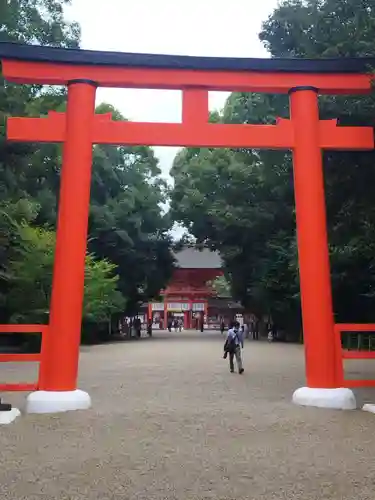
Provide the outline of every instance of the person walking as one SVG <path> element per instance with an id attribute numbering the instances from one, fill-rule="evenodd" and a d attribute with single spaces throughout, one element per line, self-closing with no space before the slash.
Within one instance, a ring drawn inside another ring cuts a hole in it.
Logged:
<path id="1" fill-rule="evenodd" d="M 224 360 L 229 356 L 229 362 L 230 372 L 233 373 L 234 371 L 234 358 L 235 356 L 239 375 L 240 374 L 243 374 L 244 370 L 242 361 L 241 350 L 244 346 L 243 334 L 241 330 L 240 325 L 237 321 L 233 322 L 231 327 L 228 331 L 227 337 L 224 346 Z"/>

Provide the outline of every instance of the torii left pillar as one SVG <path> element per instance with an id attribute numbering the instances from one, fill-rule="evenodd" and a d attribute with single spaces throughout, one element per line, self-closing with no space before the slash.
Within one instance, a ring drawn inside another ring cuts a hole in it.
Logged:
<path id="1" fill-rule="evenodd" d="M 57 229 L 52 291 L 50 311 L 49 332 L 45 339 L 39 384 L 39 390 L 29 395 L 27 401 L 27 411 L 31 413 L 48 413 L 90 408 L 91 404 L 90 396 L 85 392 L 77 389 L 77 382 L 84 284 L 92 164 L 92 132 L 95 108 L 96 83 L 88 80 L 73 80 L 68 83 L 68 97 L 66 119 L 66 128 L 61 175 Z"/>

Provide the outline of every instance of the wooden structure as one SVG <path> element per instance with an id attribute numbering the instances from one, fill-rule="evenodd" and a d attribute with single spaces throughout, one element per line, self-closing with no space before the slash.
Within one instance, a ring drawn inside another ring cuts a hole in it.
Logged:
<path id="1" fill-rule="evenodd" d="M 12 83 L 67 86 L 67 113 L 51 113 L 44 118 L 10 117 L 7 124 L 7 138 L 12 141 L 60 142 L 64 144 L 52 296 L 48 326 L 25 325 L 24 330 L 39 328 L 44 331 L 38 390 L 28 397 L 28 411 L 59 411 L 87 407 L 90 403 L 89 395 L 77 390 L 77 379 L 82 307 L 93 144 L 161 145 L 172 146 L 292 149 L 293 155 L 300 280 L 306 360 L 306 374 L 307 388 L 294 396 L 298 403 L 345 407 L 349 405 L 336 401 L 343 378 L 339 375 L 335 327 L 333 318 L 323 179 L 322 149 L 371 150 L 374 146 L 373 127 L 339 127 L 335 120 L 319 120 L 318 94 L 370 94 L 372 87 L 373 59 L 248 59 L 189 57 L 102 52 L 0 43 L 3 78 Z M 135 123 L 111 120 L 111 115 L 95 115 L 95 93 L 99 87 L 182 89 L 182 123 Z M 208 118 L 208 90 L 277 93 L 290 94 L 290 119 L 281 119 L 272 125 L 231 124 L 209 123 Z M 5 325 L 0 330 L 19 328 Z"/>
<path id="2" fill-rule="evenodd" d="M 163 298 L 163 302 L 157 303 L 150 303 L 148 307 L 148 312 L 149 318 L 161 317 L 165 329 L 170 318 L 174 317 L 182 317 L 185 329 L 196 327 L 197 328 L 206 323 L 208 314 L 208 299 L 215 294 L 210 287 L 208 282 L 223 274 L 221 260 L 218 254 L 207 249 L 199 250 L 192 248 L 186 248 L 175 254 L 176 262 L 176 267 L 171 280 L 166 289 L 161 291 Z"/>

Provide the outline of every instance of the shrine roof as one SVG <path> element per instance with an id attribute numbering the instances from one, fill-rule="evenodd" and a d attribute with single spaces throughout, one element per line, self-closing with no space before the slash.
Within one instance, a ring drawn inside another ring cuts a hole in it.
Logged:
<path id="1" fill-rule="evenodd" d="M 375 65 L 375 58 L 330 58 L 314 59 L 292 58 L 242 58 L 220 57 L 205 57 L 136 53 L 128 53 L 75 49 L 70 49 L 4 42 L 0 42 L 0 59 L 4 59 L 74 65 L 90 65 L 147 68 L 154 69 L 171 69 L 235 71 L 276 72 L 301 73 L 369 73 Z"/>
<path id="2" fill-rule="evenodd" d="M 174 256 L 177 262 L 177 267 L 181 269 L 222 269 L 222 261 L 218 252 L 214 252 L 207 249 L 200 250 L 193 248 L 185 248 L 180 251 L 175 253 Z"/>

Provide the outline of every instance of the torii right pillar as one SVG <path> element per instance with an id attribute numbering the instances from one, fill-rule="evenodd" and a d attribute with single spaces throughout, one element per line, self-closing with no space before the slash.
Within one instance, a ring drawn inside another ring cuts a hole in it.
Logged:
<path id="1" fill-rule="evenodd" d="M 318 90 L 312 87 L 297 87 L 290 90 L 290 106 L 294 135 L 293 161 L 294 167 L 294 182 L 299 260 L 300 286 L 305 352 L 306 376 L 306 386 L 294 391 L 293 400 L 296 404 L 341 409 L 355 409 L 356 402 L 353 392 L 347 388 L 338 387 L 336 372 L 336 356 L 331 279 L 328 244 L 322 155 L 319 126 Z"/>

